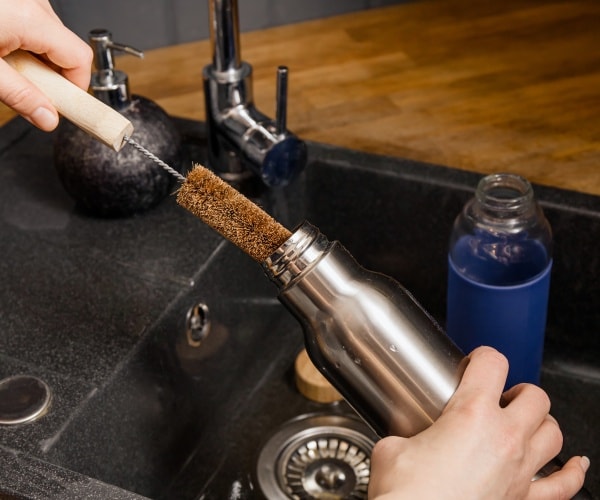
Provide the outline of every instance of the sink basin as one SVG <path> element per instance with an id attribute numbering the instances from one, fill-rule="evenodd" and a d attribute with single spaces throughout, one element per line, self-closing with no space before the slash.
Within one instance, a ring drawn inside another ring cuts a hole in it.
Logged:
<path id="1" fill-rule="evenodd" d="M 53 397 L 46 415 L 30 423 L 0 427 L 0 494 L 28 498 L 97 496 L 103 498 L 262 498 L 257 465 L 262 449 L 285 426 L 303 416 L 354 418 L 346 403 L 324 404 L 307 401 L 294 387 L 293 363 L 303 344 L 301 327 L 276 299 L 276 290 L 256 263 L 169 199 L 149 212 L 126 219 L 93 219 L 79 212 L 61 188 L 51 164 L 52 138 L 17 119 L 5 126 L 0 141 L 0 199 L 3 207 L 0 222 L 0 276 L 5 285 L 0 293 L 0 379 L 19 374 L 35 375 L 49 386 Z M 431 165 L 351 151 L 310 143 L 310 164 L 297 182 L 283 191 L 264 193 L 256 200 L 291 230 L 306 218 L 332 240 L 338 238 L 364 267 L 386 273 L 404 284 L 440 323 L 444 323 L 447 243 L 452 221 L 476 186 L 479 175 Z M 600 257 L 596 249 L 600 236 L 600 198 L 538 186 L 533 187 L 554 230 L 555 250 L 542 385 L 548 391 L 565 436 L 563 457 L 584 453 L 600 464 L 600 365 Z M 200 162 L 205 157 L 203 124 L 177 119 L 190 158 Z M 207 334 L 201 342 L 189 330 L 189 314 L 203 310 Z M 586 485 L 593 494 L 600 495 L 600 472 L 592 466 Z"/>

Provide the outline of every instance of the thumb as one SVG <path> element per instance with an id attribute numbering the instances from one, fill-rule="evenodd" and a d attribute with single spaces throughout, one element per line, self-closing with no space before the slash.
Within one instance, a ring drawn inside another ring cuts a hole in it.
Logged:
<path id="1" fill-rule="evenodd" d="M 590 464 L 589 458 L 576 456 L 567 461 L 561 470 L 557 471 L 546 477 L 536 480 L 531 483 L 530 492 L 527 498 L 533 500 L 545 498 L 571 498 L 583 487 L 585 476 Z"/>

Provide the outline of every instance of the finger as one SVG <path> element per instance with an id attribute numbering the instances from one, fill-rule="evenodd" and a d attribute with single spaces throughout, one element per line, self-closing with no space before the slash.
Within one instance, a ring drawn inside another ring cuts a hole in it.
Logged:
<path id="1" fill-rule="evenodd" d="M 559 471 L 555 472 L 549 476 L 532 482 L 527 500 L 533 500 L 549 498 L 568 500 L 572 498 L 583 487 L 585 476 L 590 464 L 589 459 L 577 456 L 571 458 Z"/>
<path id="2" fill-rule="evenodd" d="M 377 462 L 388 463 L 398 455 L 398 451 L 404 447 L 408 439 L 396 436 L 388 436 L 381 439 L 375 444 L 371 453 L 371 463 Z"/>
<path id="3" fill-rule="evenodd" d="M 51 102 L 39 89 L 7 64 L 4 60 L 0 59 L 0 96 L 0 100 L 23 116 L 36 126 L 45 131 L 52 131 L 58 124 L 58 114 Z"/>
<path id="4" fill-rule="evenodd" d="M 548 414 L 538 429 L 530 439 L 530 443 L 529 447 L 531 470 L 532 476 L 536 474 L 542 467 L 556 457 L 562 448 L 563 442 L 563 435 L 557 421 L 550 415 Z"/>
<path id="5" fill-rule="evenodd" d="M 450 402 L 454 404 L 461 401 L 468 401 L 476 399 L 482 399 L 485 401 L 492 401 L 495 405 L 499 404 L 500 399 L 505 383 L 508 372 L 508 362 L 505 356 L 496 350 L 490 347 L 479 347 L 472 352 L 469 356 L 469 362 L 466 368 L 458 388 Z"/>
<path id="6" fill-rule="evenodd" d="M 369 497 L 376 497 L 390 491 L 394 491 L 398 477 L 387 473 L 399 460 L 402 455 L 398 453 L 406 444 L 407 439 L 394 436 L 388 436 L 378 441 L 375 445 L 371 453 L 371 475 L 369 483 Z"/>
<path id="7" fill-rule="evenodd" d="M 519 384 L 506 391 L 503 395 L 503 399 L 505 406 L 504 411 L 512 416 L 515 421 L 522 422 L 520 428 L 528 435 L 533 434 L 540 426 L 550 411 L 551 404 L 548 395 L 540 387 L 530 384 Z"/>
<path id="8" fill-rule="evenodd" d="M 45 53 L 50 61 L 62 68 L 60 73 L 81 88 L 87 90 L 90 82 L 91 74 L 91 68 L 93 57 L 92 49 L 80 39 L 74 35 L 76 39 L 66 52 L 63 50 L 52 49 Z"/>
<path id="9" fill-rule="evenodd" d="M 55 17 L 58 17 L 50 4 L 48 0 L 36 0 L 36 3 L 45 11 L 49 14 Z"/>
<path id="10" fill-rule="evenodd" d="M 71 33 L 72 34 L 66 37 L 68 41 L 63 41 L 59 44 L 57 36 L 56 41 L 51 47 L 41 43 L 32 42 L 22 45 L 23 48 L 35 53 L 43 55 L 52 63 L 60 68 L 61 74 L 85 91 L 89 85 L 91 74 L 91 67 L 93 56 L 91 48 L 75 35 Z"/>
<path id="11" fill-rule="evenodd" d="M 49 5 L 45 1 L 30 5 L 28 11 L 20 13 L 18 20 L 20 27 L 18 32 L 21 33 L 18 46 L 12 47 L 12 51 L 19 48 L 41 55 L 45 55 L 48 60 L 60 67 L 63 75 L 81 88 L 87 89 L 89 83 L 91 66 L 93 55 L 91 48 L 74 33 L 65 27 L 53 10 L 51 16 L 47 15 Z M 30 25 L 35 23 L 35 29 Z"/>

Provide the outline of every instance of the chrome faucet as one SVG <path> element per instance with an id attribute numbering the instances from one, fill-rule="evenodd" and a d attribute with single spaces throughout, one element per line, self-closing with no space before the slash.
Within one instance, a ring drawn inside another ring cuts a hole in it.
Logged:
<path id="1" fill-rule="evenodd" d="M 203 72 L 208 142 L 208 161 L 210 168 L 227 181 L 238 182 L 257 174 L 267 186 L 283 186 L 290 183 L 305 166 L 307 157 L 306 144 L 286 129 L 287 87 L 288 68 L 280 66 L 277 72 L 276 119 L 271 119 L 256 109 L 253 102 L 251 65 L 241 60 L 240 51 L 238 9 L 237 0 L 209 0 L 210 35 L 212 46 L 213 62 L 205 67 Z"/>

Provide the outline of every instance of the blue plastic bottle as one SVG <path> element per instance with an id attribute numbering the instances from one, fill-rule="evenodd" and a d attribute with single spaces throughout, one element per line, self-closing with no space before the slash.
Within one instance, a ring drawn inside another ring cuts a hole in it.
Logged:
<path id="1" fill-rule="evenodd" d="M 507 356 L 510 366 L 506 388 L 521 382 L 539 383 L 541 370 L 552 259 L 551 250 L 552 238 L 550 226 L 535 198 L 530 183 L 522 177 L 511 174 L 493 174 L 482 179 L 478 185 L 474 198 L 469 201 L 456 219 L 450 239 L 447 308 L 447 333 L 467 353 L 481 345 L 493 346 Z"/>

